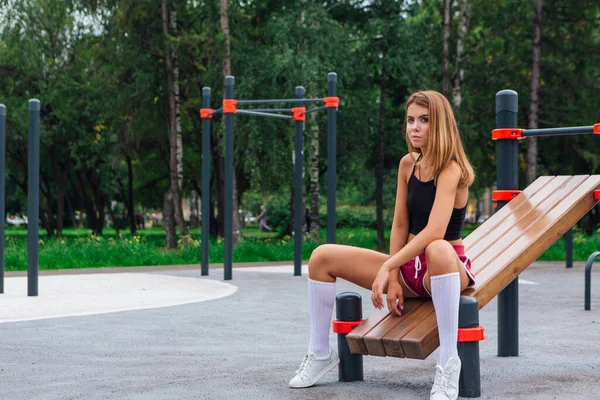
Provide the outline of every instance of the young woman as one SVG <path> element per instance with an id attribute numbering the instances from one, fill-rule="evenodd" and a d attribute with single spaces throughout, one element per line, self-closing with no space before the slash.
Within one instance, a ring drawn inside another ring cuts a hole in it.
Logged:
<path id="1" fill-rule="evenodd" d="M 390 312 L 401 316 L 405 298 L 412 297 L 432 298 L 436 313 L 440 342 L 440 349 L 434 382 L 431 392 L 431 399 L 457 399 L 461 364 L 457 351 L 458 313 L 460 293 L 475 283 L 469 259 L 465 254 L 461 238 L 468 199 L 468 190 L 475 176 L 463 148 L 452 108 L 444 96 L 434 91 L 425 91 L 412 94 L 406 103 L 406 139 L 409 153 L 400 160 L 394 218 L 391 234 L 390 255 L 355 247 L 329 244 L 320 246 L 312 253 L 309 264 L 310 338 L 308 352 L 289 384 L 293 389 L 312 386 L 324 375 L 338 365 L 339 358 L 329 345 L 329 332 L 336 293 L 335 282 L 338 277 L 372 290 L 371 301 L 376 308 L 381 309 L 386 305 Z"/>

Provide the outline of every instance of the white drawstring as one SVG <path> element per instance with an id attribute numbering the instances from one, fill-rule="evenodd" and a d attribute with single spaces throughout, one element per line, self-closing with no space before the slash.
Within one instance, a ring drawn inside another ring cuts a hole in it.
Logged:
<path id="1" fill-rule="evenodd" d="M 422 268 L 419 255 L 415 259 L 415 274 L 414 279 L 417 279 L 418 277 L 418 273 L 421 269 Z"/>

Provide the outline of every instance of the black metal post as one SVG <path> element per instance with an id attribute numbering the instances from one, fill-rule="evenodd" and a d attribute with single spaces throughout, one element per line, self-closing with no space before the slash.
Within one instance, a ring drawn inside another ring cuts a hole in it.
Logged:
<path id="1" fill-rule="evenodd" d="M 303 176 L 302 178 L 304 153 L 303 150 L 304 142 L 303 138 L 304 134 L 304 122 L 300 120 L 296 120 L 294 124 L 295 126 L 295 146 L 294 159 L 295 165 L 294 188 L 294 276 L 299 276 L 303 273 L 301 269 L 302 263 L 302 252 L 303 230 L 302 228 L 304 220 L 303 215 Z M 303 99 L 305 94 L 305 87 L 298 86 L 295 90 L 296 99 Z M 300 108 L 303 103 L 299 102 L 295 105 Z"/>
<path id="2" fill-rule="evenodd" d="M 340 359 L 339 376 L 339 381 L 343 382 L 360 381 L 364 380 L 363 371 L 363 356 L 359 354 L 353 354 L 350 350 L 346 338 L 346 334 L 337 333 L 338 353 Z M 362 320 L 362 310 L 361 297 L 356 293 L 346 292 L 339 294 L 336 298 L 336 318 L 338 321 L 353 322 Z"/>
<path id="3" fill-rule="evenodd" d="M 201 275 L 206 277 L 209 273 L 209 255 L 210 233 L 210 125 L 211 118 L 202 118 L 202 180 L 201 184 L 202 188 L 202 236 L 201 240 L 202 244 L 201 269 Z M 211 89 L 207 87 L 202 88 L 202 108 L 210 108 L 211 96 Z"/>
<path id="4" fill-rule="evenodd" d="M 225 233 L 224 244 L 224 280 L 232 280 L 232 245 L 233 201 L 233 162 L 234 140 L 233 134 L 234 124 L 234 113 L 227 112 L 224 117 L 225 121 L 225 173 L 224 177 L 225 183 L 225 192 L 224 229 Z M 234 76 L 227 76 L 225 79 L 225 94 L 224 99 L 234 99 Z"/>
<path id="5" fill-rule="evenodd" d="M 462 365 L 459 381 L 459 397 L 481 397 L 480 366 L 479 341 L 463 342 L 458 341 L 458 352 Z M 459 308 L 459 328 L 475 328 L 479 326 L 479 314 L 478 303 L 475 298 L 467 296 L 461 296 Z"/>
<path id="6" fill-rule="evenodd" d="M 328 159 L 327 168 L 327 180 L 328 184 L 327 189 L 327 243 L 336 243 L 336 147 L 337 149 L 336 140 L 337 112 L 337 108 L 327 108 L 328 126 L 328 136 L 327 155 Z M 333 97 L 337 96 L 337 73 L 328 73 L 328 97 Z"/>
<path id="7" fill-rule="evenodd" d="M 593 263 L 596 258 L 600 257 L 600 251 L 591 254 L 586 263 L 585 270 L 585 296 L 584 303 L 585 301 L 584 308 L 586 310 L 591 310 L 591 268 Z"/>
<path id="8" fill-rule="evenodd" d="M 565 237 L 565 252 L 566 264 L 566 268 L 572 268 L 573 266 L 573 233 L 572 229 L 570 229 L 566 232 Z"/>
<path id="9" fill-rule="evenodd" d="M 2 104 L 0 104 L 0 218 L 2 218 L 0 225 L 0 294 L 4 292 L 4 275 L 5 267 L 4 263 L 5 257 L 5 225 L 6 221 L 5 214 L 5 178 L 6 172 L 5 168 L 6 158 L 6 107 Z"/>
<path id="10" fill-rule="evenodd" d="M 518 279 L 514 279 L 498 296 L 498 356 L 504 357 L 511 356 L 518 356 Z M 496 141 L 497 175 L 497 190 L 518 190 L 518 148 L 517 139 L 503 139 Z M 511 90 L 504 90 L 496 93 L 496 128 L 514 128 L 518 126 L 518 94 Z M 508 202 L 499 200 L 497 210 L 499 210 Z"/>
<path id="11" fill-rule="evenodd" d="M 28 227 L 28 253 L 27 257 L 28 263 L 28 296 L 38 296 L 38 282 L 39 260 L 38 254 L 39 232 L 39 191 L 40 125 L 40 101 L 32 98 L 29 102 L 29 107 L 28 168 L 28 219 L 27 223 Z"/>

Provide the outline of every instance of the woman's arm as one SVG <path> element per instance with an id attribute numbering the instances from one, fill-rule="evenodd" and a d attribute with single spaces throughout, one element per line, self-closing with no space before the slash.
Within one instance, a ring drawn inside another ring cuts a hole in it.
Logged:
<path id="1" fill-rule="evenodd" d="M 407 177 L 413 166 L 414 160 L 410 153 L 402 158 L 399 164 L 397 190 L 395 203 L 394 216 L 391 232 L 390 243 L 390 256 L 394 255 L 403 248 L 407 240 L 409 227 L 408 214 L 406 203 L 408 190 L 407 183 Z"/>
<path id="2" fill-rule="evenodd" d="M 459 166 L 453 162 L 440 173 L 438 180 L 435 199 L 431 213 L 426 227 L 399 251 L 391 256 L 384 264 L 382 268 L 389 271 L 399 267 L 411 259 L 423 253 L 428 245 L 435 240 L 443 239 L 452 214 L 459 181 L 461 176 L 461 171 Z"/>

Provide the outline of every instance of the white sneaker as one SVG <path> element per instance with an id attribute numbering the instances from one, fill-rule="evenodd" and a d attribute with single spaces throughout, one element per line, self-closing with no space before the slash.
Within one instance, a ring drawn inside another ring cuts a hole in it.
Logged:
<path id="1" fill-rule="evenodd" d="M 329 355 L 321 358 L 317 358 L 314 353 L 307 353 L 302 362 L 299 368 L 296 372 L 296 376 L 289 382 L 289 388 L 304 388 L 312 386 L 328 372 L 335 368 L 340 363 L 337 353 L 331 349 Z"/>
<path id="2" fill-rule="evenodd" d="M 459 388 L 459 380 L 461 368 L 461 362 L 459 357 L 453 357 L 449 359 L 444 368 L 439 364 L 436 365 L 436 373 L 434 383 L 431 391 L 430 400 L 455 400 L 458 398 Z"/>

